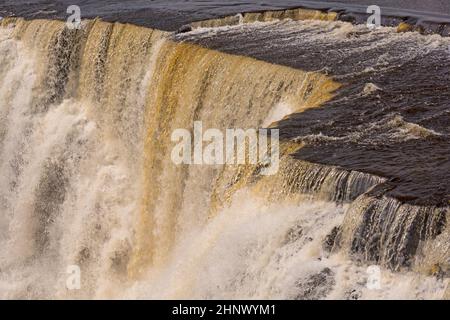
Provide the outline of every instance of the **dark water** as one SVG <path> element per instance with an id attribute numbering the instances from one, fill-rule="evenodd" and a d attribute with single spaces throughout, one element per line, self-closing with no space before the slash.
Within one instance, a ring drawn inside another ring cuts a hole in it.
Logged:
<path id="1" fill-rule="evenodd" d="M 450 198 L 450 62 L 449 39 L 437 35 L 427 36 L 416 33 L 397 34 L 391 27 L 370 33 L 364 26 L 353 26 L 340 22 L 295 22 L 284 21 L 276 23 L 249 25 L 176 35 L 176 40 L 189 41 L 228 53 L 250 56 L 258 59 L 305 70 L 324 72 L 343 84 L 334 99 L 318 108 L 295 114 L 279 123 L 281 137 L 288 140 L 297 139 L 307 143 L 294 157 L 311 162 L 338 166 L 349 170 L 357 170 L 385 177 L 390 180 L 375 192 L 379 194 L 387 193 L 407 203 L 448 205 Z"/>
<path id="2" fill-rule="evenodd" d="M 366 9 L 368 5 L 375 4 L 381 6 L 384 22 L 388 24 L 393 21 L 388 17 L 399 17 L 403 19 L 407 19 L 411 22 L 418 22 L 427 26 L 431 23 L 450 22 L 450 1 L 444 0 L 403 0 L 399 1 L 389 0 L 323 0 L 317 1 L 267 0 L 260 1 L 250 0 L 236 0 L 228 1 L 208 0 L 204 1 L 198 0 L 127 0 L 94 1 L 90 0 L 13 0 L 1 0 L 0 5 L 0 16 L 15 15 L 30 18 L 53 18 L 64 19 L 68 16 L 66 10 L 69 5 L 78 5 L 81 9 L 82 18 L 89 18 L 100 17 L 108 21 L 114 21 L 127 22 L 171 31 L 177 29 L 183 25 L 194 21 L 207 19 L 245 12 L 269 10 L 277 10 L 289 8 L 303 7 L 337 11 L 347 18 L 359 21 L 366 20 Z"/>

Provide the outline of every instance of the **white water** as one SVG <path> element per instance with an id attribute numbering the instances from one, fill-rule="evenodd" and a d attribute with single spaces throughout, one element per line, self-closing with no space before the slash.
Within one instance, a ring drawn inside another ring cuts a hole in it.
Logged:
<path id="1" fill-rule="evenodd" d="M 124 249 L 132 235 L 132 221 L 139 196 L 139 179 L 115 143 L 103 135 L 95 121 L 89 119 L 86 103 L 70 100 L 51 106 L 46 113 L 34 114 L 30 113 L 35 76 L 31 55 L 16 42 L 7 39 L 3 30 L 0 42 L 2 79 L 9 79 L 0 83 L 1 128 L 6 133 L 2 141 L 0 169 L 2 174 L 0 192 L 1 198 L 1 235 L 0 286 L 1 298 L 24 297 L 34 298 L 43 297 L 63 297 L 71 294 L 66 289 L 66 270 L 68 265 L 76 264 L 76 254 L 83 248 L 89 248 L 94 256 L 83 276 L 88 284 L 114 281 L 106 270 L 110 267 L 111 256 Z M 64 163 L 64 174 L 70 177 L 70 185 L 57 187 L 66 188 L 67 197 L 61 205 L 59 216 L 50 218 L 48 234 L 50 246 L 42 256 L 36 256 L 36 232 L 40 231 L 38 217 L 33 215 L 36 202 L 49 200 L 35 198 L 40 186 L 45 183 L 46 170 L 57 170 L 60 163 Z M 97 288 L 85 288 L 82 296 L 95 292 Z"/>

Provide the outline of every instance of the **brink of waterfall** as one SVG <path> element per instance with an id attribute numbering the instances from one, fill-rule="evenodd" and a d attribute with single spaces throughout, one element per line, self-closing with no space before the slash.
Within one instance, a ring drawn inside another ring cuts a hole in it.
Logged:
<path id="1" fill-rule="evenodd" d="M 436 13 L 424 28 L 418 21 L 408 32 L 397 32 L 394 8 L 390 20 L 374 31 L 358 21 L 362 16 L 356 7 L 344 14 L 322 8 L 271 7 L 264 11 L 249 7 L 198 12 L 195 20 L 181 15 L 162 26 L 140 23 L 139 9 L 127 22 L 110 15 L 83 19 L 79 28 L 70 29 L 58 14 L 58 4 L 33 17 L 34 2 L 17 17 L 11 15 L 17 7 L 0 5 L 0 92 L 0 299 L 442 299 L 450 296 L 450 38 L 445 36 L 447 21 Z M 277 159 L 276 171 L 264 175 L 269 159 L 261 151 L 250 164 L 250 155 L 242 153 L 243 163 L 238 163 L 239 146 L 228 149 L 227 133 L 246 132 L 241 145 L 250 146 L 254 131 L 258 146 Z M 174 137 L 174 131 L 186 138 L 189 161 L 174 163 Z M 225 160 L 232 151 L 237 153 L 234 163 L 213 162 L 223 150 Z M 71 291 L 70 278 L 73 271 L 81 273 L 80 287 Z M 155 1 L 151 10 L 165 12 Z M 196 134 L 197 123 L 202 125 L 201 135 Z M 202 146 L 199 162 L 194 154 Z"/>

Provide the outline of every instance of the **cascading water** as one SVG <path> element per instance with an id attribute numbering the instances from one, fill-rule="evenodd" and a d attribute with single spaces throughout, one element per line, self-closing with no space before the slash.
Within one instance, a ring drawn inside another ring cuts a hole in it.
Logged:
<path id="1" fill-rule="evenodd" d="M 192 128 L 194 121 L 201 120 L 205 128 L 256 128 L 274 126 L 287 115 L 316 108 L 330 100 L 341 85 L 324 72 L 306 71 L 208 49 L 191 43 L 175 41 L 170 33 L 129 25 L 94 20 L 86 22 L 81 30 L 68 30 L 62 22 L 42 20 L 3 19 L 0 31 L 0 237 L 2 249 L 0 259 L 0 298 L 286 298 L 290 299 L 443 298 L 448 278 L 430 275 L 429 270 L 448 261 L 448 212 L 446 208 L 406 205 L 375 195 L 387 179 L 378 175 L 295 159 L 292 155 L 304 147 L 305 137 L 282 142 L 280 171 L 274 176 L 261 176 L 255 166 L 177 166 L 170 160 L 171 134 L 177 128 Z M 66 285 L 68 266 L 80 266 L 82 283 L 80 290 L 69 290 Z M 381 287 L 375 290 L 368 286 L 368 264 L 379 264 L 382 268 Z M 324 14 L 321 19 L 334 20 Z M 256 16 L 251 21 L 265 20 Z"/>

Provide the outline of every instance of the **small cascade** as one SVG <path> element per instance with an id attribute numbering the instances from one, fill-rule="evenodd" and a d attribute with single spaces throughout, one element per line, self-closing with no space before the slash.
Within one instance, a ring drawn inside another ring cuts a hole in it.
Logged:
<path id="1" fill-rule="evenodd" d="M 348 250 L 354 258 L 367 262 L 385 266 L 398 271 L 405 268 L 412 268 L 421 269 L 428 268 L 427 272 L 433 273 L 432 268 L 439 267 L 443 273 L 448 275 L 449 265 L 448 256 L 448 239 L 444 239 L 448 232 L 447 222 L 449 209 L 431 206 L 427 207 L 403 204 L 399 201 L 391 198 L 363 195 L 354 201 L 346 214 L 336 245 L 340 249 Z M 424 255 L 428 258 L 427 267 L 423 265 L 425 261 L 421 261 Z M 430 249 L 430 246 L 435 246 L 436 250 Z M 436 258 L 431 258 L 434 254 Z"/>

